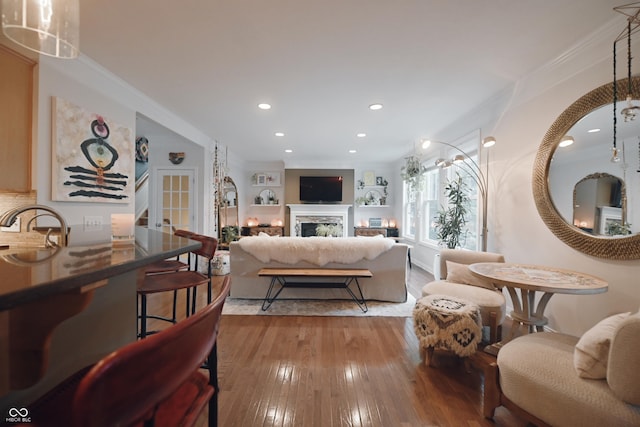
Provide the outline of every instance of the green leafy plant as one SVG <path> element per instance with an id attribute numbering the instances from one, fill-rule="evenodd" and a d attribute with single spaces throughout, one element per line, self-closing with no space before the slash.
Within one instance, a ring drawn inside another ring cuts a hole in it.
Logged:
<path id="1" fill-rule="evenodd" d="M 229 243 L 238 239 L 239 231 L 238 227 L 236 226 L 226 226 L 222 228 L 222 239 L 223 243 Z"/>
<path id="2" fill-rule="evenodd" d="M 628 235 L 632 233 L 631 228 L 631 224 L 627 223 L 623 224 L 620 222 L 614 221 L 608 221 L 606 224 L 606 228 L 605 233 L 608 235 Z"/>
<path id="3" fill-rule="evenodd" d="M 408 157 L 407 156 L 405 164 L 401 169 L 401 176 L 404 181 L 408 183 L 410 192 L 414 192 L 418 190 L 420 185 L 423 173 L 426 172 L 426 167 L 422 164 L 422 160 L 416 155 L 412 155 Z"/>
<path id="4" fill-rule="evenodd" d="M 437 237 L 440 243 L 451 249 L 461 246 L 460 242 L 464 240 L 466 233 L 465 229 L 466 221 L 466 217 L 469 205 L 469 197 L 467 193 L 468 189 L 462 177 L 456 173 L 456 178 L 448 182 L 445 188 L 445 195 L 448 200 L 448 207 L 440 210 L 435 218 L 435 225 L 437 232 Z"/>
<path id="5" fill-rule="evenodd" d="M 316 235 L 326 237 L 338 237 L 342 236 L 343 229 L 341 225 L 337 224 L 318 224 L 316 227 Z"/>

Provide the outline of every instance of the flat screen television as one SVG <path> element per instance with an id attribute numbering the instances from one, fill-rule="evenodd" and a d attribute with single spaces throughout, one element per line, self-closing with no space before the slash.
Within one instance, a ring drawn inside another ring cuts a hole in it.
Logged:
<path id="1" fill-rule="evenodd" d="M 300 176 L 300 201 L 303 203 L 334 203 L 342 201 L 342 188 L 343 176 Z"/>

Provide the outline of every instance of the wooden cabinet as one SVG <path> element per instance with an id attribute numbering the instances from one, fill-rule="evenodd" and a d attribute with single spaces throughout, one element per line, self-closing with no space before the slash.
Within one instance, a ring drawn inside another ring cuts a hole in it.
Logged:
<path id="1" fill-rule="evenodd" d="M 392 227 L 354 227 L 354 236 L 371 236 L 382 235 L 386 237 L 390 237 L 397 238 L 399 234 L 398 228 Z"/>
<path id="2" fill-rule="evenodd" d="M 284 227 L 280 226 L 254 226 L 252 227 L 242 227 L 242 233 L 241 231 L 242 236 L 253 236 L 257 235 L 261 232 L 268 234 L 272 236 L 284 236 Z"/>
<path id="3" fill-rule="evenodd" d="M 25 192 L 31 189 L 32 118 L 33 110 L 33 73 L 35 62 L 14 52 L 6 47 L 0 45 L 0 69 L 2 73 L 0 80 L 0 131 L 0 191 L 10 191 Z"/>

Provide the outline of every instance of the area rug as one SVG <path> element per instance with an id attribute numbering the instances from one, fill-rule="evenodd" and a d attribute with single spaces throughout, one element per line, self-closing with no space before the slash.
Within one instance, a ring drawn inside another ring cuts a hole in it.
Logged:
<path id="1" fill-rule="evenodd" d="M 416 301 L 413 296 L 408 295 L 407 301 L 403 303 L 398 303 L 371 301 L 367 301 L 368 312 L 363 312 L 353 301 L 343 300 L 276 300 L 266 312 L 262 310 L 262 300 L 227 298 L 223 310 L 223 315 L 264 315 L 287 316 L 322 316 L 391 317 L 411 317 Z"/>

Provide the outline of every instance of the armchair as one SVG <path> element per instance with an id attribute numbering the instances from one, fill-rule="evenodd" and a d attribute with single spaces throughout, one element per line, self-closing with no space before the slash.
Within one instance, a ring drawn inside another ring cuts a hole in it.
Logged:
<path id="1" fill-rule="evenodd" d="M 496 343 L 501 338 L 501 325 L 505 318 L 506 300 L 500 289 L 495 288 L 493 284 L 485 280 L 478 278 L 471 274 L 467 266 L 474 263 L 483 262 L 505 262 L 503 255 L 495 253 L 450 249 L 442 249 L 440 253 L 440 273 L 436 280 L 425 285 L 422 289 L 422 296 L 438 294 L 462 298 L 473 302 L 479 306 L 481 314 L 483 326 L 489 327 L 490 337 L 490 343 Z"/>
<path id="2" fill-rule="evenodd" d="M 600 322 L 580 338 L 556 332 L 540 332 L 519 337 L 505 344 L 498 353 L 497 362 L 490 365 L 489 373 L 485 372 L 484 416 L 492 419 L 495 408 L 502 405 L 518 416 L 541 427 L 551 425 L 556 427 L 586 425 L 640 426 L 640 327 L 640 312 L 632 314 L 628 313 L 612 316 Z"/>

